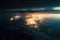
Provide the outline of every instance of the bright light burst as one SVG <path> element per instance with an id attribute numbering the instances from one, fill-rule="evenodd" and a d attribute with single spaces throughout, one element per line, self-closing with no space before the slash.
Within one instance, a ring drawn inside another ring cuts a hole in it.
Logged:
<path id="1" fill-rule="evenodd" d="M 15 19 L 14 18 L 10 18 L 11 21 Z"/>
<path id="2" fill-rule="evenodd" d="M 29 14 L 25 16 L 26 20 L 24 21 L 26 21 L 26 25 L 29 25 L 30 28 L 38 28 L 38 22 L 37 24 L 38 21 L 42 23 L 45 17 L 39 14 L 32 13 L 34 14 Z"/>
<path id="3" fill-rule="evenodd" d="M 60 18 L 60 14 L 53 14 L 49 13 L 51 14 L 45 13 L 46 14 L 42 13 L 30 13 L 25 16 L 26 21 L 25 19 L 26 23 L 27 26 L 28 24 L 30 28 L 39 28 L 37 27 L 41 25 L 38 25 L 38 21 L 40 23 L 42 23 L 47 20 L 44 19 L 49 18 Z"/>
<path id="4" fill-rule="evenodd" d="M 39 28 L 40 25 L 37 24 L 41 23 L 44 23 L 45 19 L 48 18 L 56 18 L 60 19 L 60 14 L 56 14 L 48 13 L 24 13 L 27 14 L 22 17 L 21 15 L 17 15 L 13 17 L 10 18 L 11 21 L 21 19 L 19 18 L 24 18 L 27 26 L 30 28 Z M 38 23 L 38 22 L 39 22 L 40 23 Z"/>
<path id="5" fill-rule="evenodd" d="M 16 16 L 10 18 L 11 21 L 20 19 L 22 17 L 20 15 L 16 15 Z"/>

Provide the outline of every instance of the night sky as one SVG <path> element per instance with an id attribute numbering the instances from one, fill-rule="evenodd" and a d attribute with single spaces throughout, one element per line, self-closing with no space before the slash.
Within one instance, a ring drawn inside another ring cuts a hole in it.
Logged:
<path id="1" fill-rule="evenodd" d="M 42 28 L 37 29 L 33 29 L 32 27 L 32 29 L 28 28 L 27 27 L 25 24 L 25 19 L 22 18 L 16 21 L 12 21 L 12 22 L 8 19 L 11 18 L 11 17 L 16 15 L 16 13 L 22 13 L 20 14 L 25 15 L 23 14 L 27 12 L 30 13 L 35 12 L 37 11 L 33 11 L 30 9 L 37 8 L 42 8 L 42 7 L 47 9 L 43 10 L 38 10 L 41 12 L 47 12 L 56 14 L 60 13 L 60 10 L 52 10 L 53 6 L 54 7 L 60 6 L 60 0 L 0 0 L 0 39 L 5 39 L 10 40 L 8 39 L 12 40 L 16 40 L 14 39 L 19 40 L 60 40 L 60 19 L 53 19 L 55 18 L 51 19 L 45 19 L 50 22 L 46 23 L 49 25 L 41 24 L 40 23 L 41 27 Z M 19 10 L 20 9 L 24 9 L 22 8 L 27 8 L 27 11 Z M 14 9 L 14 10 L 13 11 L 13 9 Z"/>
<path id="2" fill-rule="evenodd" d="M 47 6 L 45 7 L 50 6 L 56 6 L 57 4 L 57 7 L 60 3 L 60 0 L 0 0 L 0 5 L 1 3 L 0 7 L 3 8 L 20 8 L 33 7 L 42 7 Z"/>

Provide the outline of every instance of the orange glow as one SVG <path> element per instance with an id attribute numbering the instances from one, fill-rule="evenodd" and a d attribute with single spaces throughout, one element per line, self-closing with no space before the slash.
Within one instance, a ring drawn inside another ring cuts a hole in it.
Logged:
<path id="1" fill-rule="evenodd" d="M 41 14 L 39 13 L 28 13 L 25 17 L 26 21 L 25 19 L 26 23 L 26 25 L 29 25 L 29 27 L 36 28 L 38 28 L 39 24 L 38 26 L 38 22 L 41 23 L 43 23 L 45 20 L 45 18 L 60 18 L 60 14 L 50 14 L 52 13 L 48 14 L 50 13 L 44 13 L 46 14 L 42 13 Z"/>
<path id="2" fill-rule="evenodd" d="M 42 23 L 47 20 L 44 19 L 49 18 L 56 18 L 60 19 L 60 14 L 56 14 L 48 13 L 41 13 L 37 12 L 39 13 L 24 13 L 26 14 L 22 17 L 21 15 L 17 15 L 9 19 L 12 20 L 10 21 L 21 19 L 19 18 L 24 18 L 27 26 L 29 26 L 29 28 L 37 28 L 41 25 L 38 23 Z M 39 25 L 38 26 L 38 24 L 39 24 Z"/>
<path id="3" fill-rule="evenodd" d="M 13 17 L 15 18 L 16 21 L 18 19 L 22 17 L 18 15 L 17 15 Z"/>
<path id="4" fill-rule="evenodd" d="M 11 21 L 20 19 L 22 17 L 19 15 L 17 15 L 11 18 L 10 19 Z"/>
<path id="5" fill-rule="evenodd" d="M 44 18 L 45 17 L 39 14 L 29 14 L 25 16 L 26 20 L 24 21 L 26 21 L 26 25 L 29 25 L 29 27 L 38 28 L 38 24 L 37 21 L 42 22 L 43 22 Z"/>

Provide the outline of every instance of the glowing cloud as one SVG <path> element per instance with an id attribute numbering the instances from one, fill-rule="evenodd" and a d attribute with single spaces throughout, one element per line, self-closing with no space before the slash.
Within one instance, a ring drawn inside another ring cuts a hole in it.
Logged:
<path id="1" fill-rule="evenodd" d="M 60 7 L 54 7 L 53 10 L 60 10 Z"/>
<path id="2" fill-rule="evenodd" d="M 39 28 L 40 24 L 38 23 L 45 23 L 43 22 L 47 20 L 44 19 L 48 18 L 46 19 L 52 18 L 56 18 L 60 19 L 60 14 L 58 14 L 46 13 L 34 12 L 36 13 L 24 13 L 26 14 L 22 17 L 23 13 L 22 15 L 16 15 L 10 18 L 11 21 L 20 19 L 20 18 L 24 18 L 25 20 L 26 25 L 30 28 Z M 38 26 L 38 24 L 39 24 L 39 25 Z"/>
<path id="3" fill-rule="evenodd" d="M 16 16 L 10 18 L 11 21 L 20 19 L 22 17 L 20 15 L 16 15 Z"/>
<path id="4" fill-rule="evenodd" d="M 42 23 L 47 20 L 44 19 L 49 18 L 58 18 L 59 19 L 60 18 L 60 14 L 53 14 L 49 13 L 51 14 L 44 13 L 46 14 L 42 13 L 41 14 L 39 13 L 28 13 L 25 17 L 26 21 L 25 19 L 26 23 L 26 25 L 27 25 L 31 28 L 38 28 L 39 24 L 38 26 L 38 22 L 41 23 Z"/>
<path id="5" fill-rule="evenodd" d="M 10 18 L 11 21 L 15 19 L 14 18 Z"/>

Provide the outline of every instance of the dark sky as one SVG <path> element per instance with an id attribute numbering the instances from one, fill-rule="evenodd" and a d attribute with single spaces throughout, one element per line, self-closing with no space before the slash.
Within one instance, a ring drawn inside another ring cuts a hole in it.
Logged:
<path id="1" fill-rule="evenodd" d="M 32 30 L 28 30 L 28 29 L 26 31 L 27 33 L 26 34 L 25 33 L 23 33 L 25 30 L 24 20 L 22 19 L 21 20 L 15 21 L 14 22 L 10 22 L 9 18 L 13 15 L 13 12 L 10 11 L 10 12 L 4 12 L 4 11 L 1 12 L 2 9 L 4 9 L 4 8 L 26 8 L 29 7 L 30 8 L 30 7 L 51 7 L 51 6 L 59 6 L 60 5 L 60 0 L 21 0 L 19 1 L 19 0 L 0 0 L 0 7 L 1 9 L 0 9 L 0 30 L 2 30 L 0 31 L 0 34 L 2 37 L 7 37 L 7 38 L 11 36 L 12 37 L 16 38 L 19 35 L 20 36 L 20 38 L 24 39 L 26 37 L 26 40 L 29 40 L 30 39 L 31 40 L 31 38 L 30 37 L 34 38 L 34 40 L 38 39 L 38 40 L 43 39 L 44 40 L 44 39 L 46 40 L 47 39 L 48 40 L 47 38 L 49 38 L 49 39 L 60 40 L 60 20 L 58 21 L 58 20 L 55 20 L 55 21 L 53 19 L 54 23 L 51 23 L 50 21 L 49 25 L 46 27 L 46 29 L 42 27 L 43 29 L 42 29 L 42 32 L 39 32 L 35 30 L 35 31 L 32 32 Z M 11 30 L 10 32 L 9 29 L 13 28 L 12 29 L 16 29 L 16 28 L 19 28 L 19 31 L 17 30 L 17 31 L 13 31 Z M 29 33 L 32 33 L 32 34 L 29 34 Z M 22 26 L 24 26 L 23 28 Z M 49 30 L 47 30 L 49 28 Z M 50 28 L 52 28 L 52 30 Z M 51 37 L 51 38 L 48 37 Z M 7 36 L 7 35 L 9 35 Z M 6 10 L 5 10 L 6 11 Z M 55 11 L 54 11 L 55 12 Z M 60 11 L 59 11 L 60 12 Z M 15 12 L 14 12 L 15 13 Z M 44 26 L 44 25 L 43 25 Z M 4 30 L 3 30 L 4 29 Z M 8 29 L 8 30 L 7 30 Z M 45 30 L 44 30 L 45 29 Z M 18 34 L 18 35 L 17 35 Z M 19 34 L 20 34 L 20 35 Z M 38 34 L 38 35 L 37 35 Z M 40 36 L 39 36 L 40 35 Z M 46 39 L 45 38 L 46 38 Z"/>
<path id="2" fill-rule="evenodd" d="M 1 4 L 0 7 L 3 8 L 19 8 L 32 7 L 38 7 L 51 6 L 55 6 L 60 4 L 60 0 L 1 0 L 0 3 Z"/>

